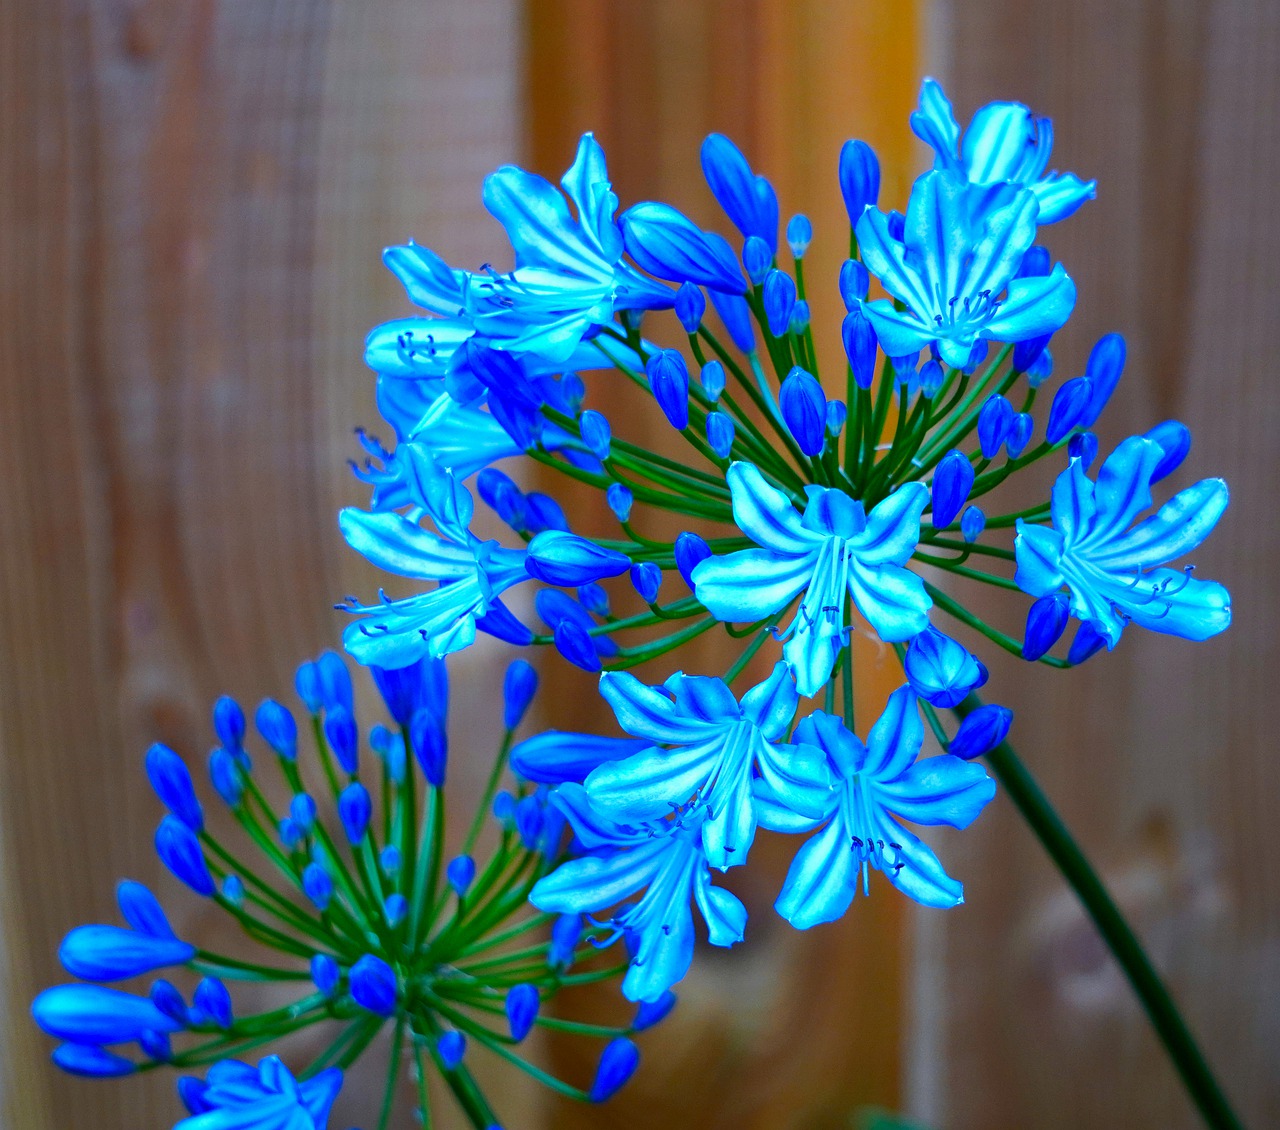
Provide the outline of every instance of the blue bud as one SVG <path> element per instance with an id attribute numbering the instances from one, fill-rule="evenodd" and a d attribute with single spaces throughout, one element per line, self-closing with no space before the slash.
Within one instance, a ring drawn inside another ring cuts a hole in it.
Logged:
<path id="1" fill-rule="evenodd" d="M 1068 443 L 1068 453 L 1070 458 L 1077 458 L 1081 460 L 1082 469 L 1087 470 L 1092 464 L 1098 452 L 1098 440 L 1096 434 L 1092 432 L 1081 432 L 1072 436 Z"/>
<path id="2" fill-rule="evenodd" d="M 320 678 L 325 708 L 331 709 L 339 705 L 354 715 L 354 704 L 353 689 L 350 674 L 344 661 L 336 652 L 329 650 L 321 654 L 316 663 Z"/>
<path id="3" fill-rule="evenodd" d="M 477 490 L 484 502 L 494 510 L 502 521 L 518 532 L 523 532 L 527 526 L 527 508 L 523 493 L 505 473 L 491 467 L 480 471 L 476 479 Z"/>
<path id="4" fill-rule="evenodd" d="M 630 488 L 624 484 L 615 482 L 609 486 L 606 492 L 606 501 L 611 511 L 621 524 L 629 521 L 634 502 L 634 495 Z"/>
<path id="5" fill-rule="evenodd" d="M 536 692 L 538 684 L 538 675 L 533 666 L 523 659 L 516 659 L 508 666 L 504 678 L 504 725 L 506 729 L 513 730 L 519 726 Z"/>
<path id="6" fill-rule="evenodd" d="M 582 934 L 582 917 L 577 914 L 563 914 L 558 917 L 552 926 L 550 944 L 546 958 L 548 966 L 554 969 L 564 970 L 569 968 L 573 963 L 575 951 Z"/>
<path id="7" fill-rule="evenodd" d="M 652 394 L 671 425 L 679 430 L 685 429 L 689 421 L 688 401 L 689 391 L 689 374 L 683 356 L 675 350 L 665 349 L 651 355 L 646 364 L 646 372 Z"/>
<path id="8" fill-rule="evenodd" d="M 520 1042 L 524 1040 L 532 1028 L 539 1012 L 540 1000 L 536 986 L 528 983 L 514 985 L 508 992 L 505 1001 L 505 1010 L 511 1036 L 515 1041 Z"/>
<path id="9" fill-rule="evenodd" d="M 628 209 L 619 219 L 626 251 L 642 269 L 660 278 L 675 282 L 691 282 L 729 293 L 741 295 L 745 288 L 738 266 L 726 241 L 712 233 L 705 232 L 675 208 L 662 203 L 645 202 Z"/>
<path id="10" fill-rule="evenodd" d="M 728 459 L 734 442 L 736 431 L 733 419 L 722 411 L 712 411 L 706 418 L 706 435 L 707 441 L 713 452 L 721 459 Z"/>
<path id="11" fill-rule="evenodd" d="M 633 565 L 630 571 L 630 578 L 633 586 L 642 599 L 648 604 L 652 604 L 657 600 L 662 579 L 662 569 L 654 562 L 643 562 Z"/>
<path id="12" fill-rule="evenodd" d="M 713 403 L 717 402 L 724 391 L 726 383 L 726 376 L 723 364 L 719 360 L 713 359 L 708 361 L 702 367 L 700 374 L 700 379 L 703 389 L 707 396 Z"/>
<path id="13" fill-rule="evenodd" d="M 967 761 L 988 753 L 1004 741 L 1010 728 L 1014 713 L 1007 708 L 993 704 L 984 704 L 965 717 L 948 747 L 950 753 Z"/>
<path id="14" fill-rule="evenodd" d="M 299 793 L 292 798 L 290 806 L 290 816 L 296 824 L 306 832 L 310 830 L 315 822 L 317 811 L 316 801 L 307 793 Z"/>
<path id="15" fill-rule="evenodd" d="M 774 256 L 773 251 L 765 241 L 757 237 L 748 237 L 743 248 L 742 258 L 748 277 L 753 285 L 761 285 L 771 268 Z"/>
<path id="16" fill-rule="evenodd" d="M 786 239 L 794 259 L 801 259 L 806 252 L 812 240 L 813 232 L 811 222 L 808 217 L 802 214 L 796 214 L 789 221 L 786 230 Z"/>
<path id="17" fill-rule="evenodd" d="M 967 500 L 975 479 L 975 471 L 968 457 L 958 449 L 952 449 L 939 462 L 935 470 L 931 486 L 932 512 L 932 523 L 935 529 L 943 529 L 954 521 Z"/>
<path id="18" fill-rule="evenodd" d="M 493 816 L 505 827 L 513 827 L 514 823 L 516 802 L 515 797 L 507 790 L 502 790 L 495 796 L 492 808 Z"/>
<path id="19" fill-rule="evenodd" d="M 700 288 L 692 283 L 686 281 L 680 285 L 675 298 L 675 313 L 686 333 L 692 335 L 696 333 L 705 313 L 706 307 L 706 300 Z"/>
<path id="20" fill-rule="evenodd" d="M 958 642 L 933 628 L 928 628 L 911 640 L 907 650 L 904 666 L 909 683 L 918 695 L 939 708 L 953 708 L 973 690 L 984 685 L 988 677 L 987 669 Z"/>
<path id="21" fill-rule="evenodd" d="M 633 1031 L 642 1031 L 655 1026 L 663 1020 L 673 1009 L 677 1002 L 677 996 L 672 990 L 668 989 L 655 1001 L 640 1001 L 631 1026 Z"/>
<path id="22" fill-rule="evenodd" d="M 798 336 L 803 335 L 810 325 L 811 313 L 809 303 L 802 299 L 795 303 L 788 326 L 788 331 Z"/>
<path id="23" fill-rule="evenodd" d="M 322 912 L 326 910 L 332 898 L 334 888 L 332 878 L 324 867 L 314 862 L 303 868 L 302 883 L 303 892 L 316 908 Z"/>
<path id="24" fill-rule="evenodd" d="M 255 715 L 255 725 L 262 738 L 279 756 L 289 760 L 295 760 L 297 751 L 297 725 L 291 713 L 280 703 L 272 699 L 266 699 L 259 706 Z"/>
<path id="25" fill-rule="evenodd" d="M 1034 432 L 1034 418 L 1028 413 L 1016 413 L 1006 444 L 1006 449 L 1010 458 L 1018 458 L 1026 448 Z"/>
<path id="26" fill-rule="evenodd" d="M 985 513 L 979 506 L 971 505 L 966 508 L 961 518 L 961 531 L 964 541 L 968 543 L 973 543 L 980 537 L 986 525 L 986 518 Z"/>
<path id="27" fill-rule="evenodd" d="M 866 267 L 858 259 L 847 259 L 841 266 L 839 277 L 839 288 L 846 310 L 851 312 L 858 307 L 858 303 L 866 300 L 869 292 L 870 277 Z"/>
<path id="28" fill-rule="evenodd" d="M 781 384 L 779 395 L 779 403 L 783 417 L 789 430 L 805 455 L 814 456 L 820 455 L 825 445 L 826 398 L 820 383 L 810 374 L 800 367 L 793 367 Z"/>
<path id="29" fill-rule="evenodd" d="M 549 530 L 536 535 L 529 544 L 525 568 L 531 576 L 548 584 L 566 587 L 574 587 L 607 577 L 616 576 L 630 569 L 630 559 L 623 554 L 605 548 L 586 538 L 559 530 Z"/>
<path id="30" fill-rule="evenodd" d="M 211 784 L 226 805 L 233 808 L 238 804 L 243 792 L 243 784 L 241 778 L 241 771 L 233 755 L 219 746 L 209 754 L 208 769 Z"/>
<path id="31" fill-rule="evenodd" d="M 1092 385 L 1088 377 L 1078 377 L 1064 383 L 1058 390 L 1051 405 L 1046 431 L 1046 441 L 1055 445 L 1065 438 L 1075 427 L 1086 426 L 1086 419 L 1092 394 Z"/>
<path id="32" fill-rule="evenodd" d="M 1157 482 L 1168 476 L 1182 464 L 1191 449 L 1192 437 L 1186 426 L 1177 421 L 1169 420 L 1155 426 L 1145 434 L 1144 438 L 1157 443 L 1165 453 L 1152 474 L 1151 483 Z"/>
<path id="33" fill-rule="evenodd" d="M 608 594 L 602 586 L 593 582 L 579 587 L 577 593 L 579 603 L 592 614 L 603 618 L 610 614 L 610 604 Z"/>
<path id="34" fill-rule="evenodd" d="M 880 166 L 874 150 L 865 142 L 858 140 L 850 140 L 845 143 L 841 150 L 839 160 L 839 181 L 842 194 L 851 225 L 855 226 L 867 207 L 877 203 L 880 189 Z"/>
<path id="35" fill-rule="evenodd" d="M 234 1019 L 230 995 L 224 983 L 216 977 L 205 977 L 198 985 L 193 996 L 193 1010 L 197 1010 L 220 1028 L 227 1029 L 231 1027 Z"/>
<path id="36" fill-rule="evenodd" d="M 379 724 L 371 728 L 369 736 L 369 744 L 375 753 L 385 764 L 391 779 L 398 785 L 404 783 L 406 764 L 406 748 L 402 734 L 389 731 L 386 727 Z"/>
<path id="37" fill-rule="evenodd" d="M 213 707 L 213 725 L 216 735 L 224 746 L 234 752 L 241 748 L 245 732 L 245 716 L 237 701 L 225 695 L 219 698 Z"/>
<path id="38" fill-rule="evenodd" d="M 350 994 L 357 1004 L 368 1011 L 378 1015 L 389 1016 L 395 1012 L 397 999 L 397 982 L 395 972 L 385 961 L 373 954 L 365 954 L 356 961 L 350 970 L 348 979 Z"/>
<path id="39" fill-rule="evenodd" d="M 905 215 L 895 209 L 886 214 L 886 226 L 889 237 L 899 243 L 904 242 L 905 232 Z"/>
<path id="40" fill-rule="evenodd" d="M 1069 618 L 1069 598 L 1065 593 L 1055 592 L 1037 599 L 1031 606 L 1028 612 L 1022 651 L 1023 658 L 1029 661 L 1036 661 L 1053 648 L 1064 632 Z"/>
<path id="41" fill-rule="evenodd" d="M 825 425 L 827 434 L 834 438 L 839 436 L 843 430 L 847 419 L 848 411 L 847 406 L 843 401 L 837 400 L 827 402 L 825 418 Z"/>
<path id="42" fill-rule="evenodd" d="M 920 351 L 915 353 L 901 356 L 891 357 L 890 361 L 896 377 L 900 379 L 909 379 L 915 377 L 920 355 Z"/>
<path id="43" fill-rule="evenodd" d="M 1086 367 L 1086 374 L 1092 386 L 1090 400 L 1081 418 L 1083 427 L 1092 427 L 1104 410 L 1121 378 L 1126 360 L 1126 342 L 1120 334 L 1110 333 L 1101 338 L 1092 349 Z"/>
<path id="44" fill-rule="evenodd" d="M 461 1063 L 466 1053 L 466 1039 L 462 1033 L 450 1028 L 438 1037 L 436 1048 L 442 1067 L 447 1071 L 454 1071 Z"/>
<path id="45" fill-rule="evenodd" d="M 639 1064 L 639 1051 L 635 1044 L 625 1037 L 616 1037 L 604 1048 L 588 1097 L 590 1102 L 601 1103 L 612 1097 L 633 1075 Z"/>
<path id="46" fill-rule="evenodd" d="M 1021 263 L 1014 276 L 1015 278 L 1044 277 L 1049 275 L 1050 271 L 1051 258 L 1048 249 L 1041 245 L 1034 245 L 1025 252 Z"/>
<path id="47" fill-rule="evenodd" d="M 585 396 L 585 385 L 579 376 L 573 372 L 565 372 L 561 377 L 558 383 L 560 393 L 566 401 L 572 414 L 578 411 Z"/>
<path id="48" fill-rule="evenodd" d="M 152 1060 L 158 1063 L 168 1063 L 172 1057 L 172 1042 L 167 1034 L 149 1031 L 143 1033 L 139 1040 L 139 1045 L 143 1053 Z"/>
<path id="49" fill-rule="evenodd" d="M 185 1026 L 188 1013 L 187 1005 L 180 991 L 170 982 L 164 979 L 157 979 L 152 985 L 149 992 L 149 999 L 156 1008 L 178 1028 Z"/>
<path id="50" fill-rule="evenodd" d="M 191 828 L 173 816 L 166 816 L 161 822 L 155 835 L 155 847 L 160 860 L 172 874 L 196 893 L 204 897 L 211 897 L 216 889 L 199 844 Z"/>
<path id="51" fill-rule="evenodd" d="M 102 986 L 89 984 L 67 984 L 53 987 L 40 993 L 32 1004 L 32 1014 L 36 1023 L 46 1034 L 72 1043 L 90 1045 L 134 1042 L 146 1031 L 174 1031 L 183 1026 L 164 1014 L 147 998 Z"/>
<path id="52" fill-rule="evenodd" d="M 327 954 L 317 954 L 312 957 L 310 964 L 311 977 L 317 989 L 325 996 L 332 996 L 337 988 L 340 977 L 340 969 L 335 959 Z"/>
<path id="53" fill-rule="evenodd" d="M 594 673 L 602 670 L 602 663 L 596 646 L 587 632 L 581 625 L 570 619 L 563 619 L 556 624 L 553 630 L 553 643 L 557 651 L 568 661 L 581 669 Z"/>
<path id="54" fill-rule="evenodd" d="M 1092 624 L 1085 622 L 1079 626 L 1068 653 L 1068 662 L 1072 665 L 1078 665 L 1083 663 L 1106 645 L 1106 638 L 1094 628 Z"/>
<path id="55" fill-rule="evenodd" d="M 96 1045 L 65 1043 L 56 1048 L 52 1054 L 52 1062 L 63 1071 L 72 1075 L 89 1078 L 113 1078 L 127 1076 L 137 1070 L 136 1064 L 126 1058 L 107 1051 Z"/>
<path id="56" fill-rule="evenodd" d="M 606 417 L 597 411 L 589 409 L 583 412 L 579 422 L 581 437 L 585 445 L 602 461 L 609 458 L 611 445 L 611 427 Z"/>
<path id="57" fill-rule="evenodd" d="M 1054 365 L 1052 353 L 1049 347 L 1044 347 L 1034 361 L 1029 364 L 1025 372 L 1028 385 L 1032 388 L 1037 388 L 1052 374 Z"/>
<path id="58" fill-rule="evenodd" d="M 410 744 L 427 781 L 434 787 L 441 787 L 445 782 L 447 767 L 447 731 L 440 717 L 429 709 L 424 708 L 415 712 L 410 724 Z"/>
<path id="59" fill-rule="evenodd" d="M 775 338 L 782 337 L 787 333 L 797 298 L 796 282 L 785 272 L 777 269 L 772 269 L 767 273 L 763 286 L 762 299 L 768 327 L 770 332 Z"/>
<path id="60" fill-rule="evenodd" d="M 290 817 L 285 817 L 279 822 L 278 829 L 279 838 L 286 849 L 291 851 L 298 846 L 304 837 L 305 833 Z"/>
<path id="61" fill-rule="evenodd" d="M 151 746 L 145 757 L 145 769 L 153 789 L 163 805 L 192 830 L 198 832 L 203 829 L 203 811 L 195 793 L 192 778 L 184 761 L 172 750 L 160 743 Z"/>
<path id="62" fill-rule="evenodd" d="M 447 881 L 459 898 L 464 896 L 474 880 L 476 872 L 476 865 L 474 859 L 469 855 L 464 854 L 453 858 L 448 864 L 446 870 Z"/>
<path id="63" fill-rule="evenodd" d="M 875 379 L 875 363 L 878 344 L 874 329 L 858 307 L 848 313 L 842 322 L 842 335 L 845 351 L 857 385 L 861 389 L 870 389 Z"/>
<path id="64" fill-rule="evenodd" d="M 133 930 L 159 938 L 176 939 L 175 934 L 157 898 L 145 885 L 132 880 L 122 880 L 117 887 L 117 902 L 122 915 Z"/>
<path id="65" fill-rule="evenodd" d="M 754 175 L 746 158 L 738 147 L 724 135 L 712 133 L 704 141 L 700 152 L 702 168 L 708 185 L 714 197 L 743 236 L 759 238 L 772 250 L 776 249 L 779 212 L 776 194 L 766 177 Z"/>
<path id="66" fill-rule="evenodd" d="M 745 299 L 738 295 L 712 290 L 710 294 L 711 302 L 734 343 L 743 353 L 749 353 L 755 349 L 755 336 L 750 308 Z"/>
<path id="67" fill-rule="evenodd" d="M 531 851 L 536 849 L 543 827 L 543 807 L 536 795 L 522 797 L 517 803 L 515 813 L 516 829 L 524 846 Z"/>
<path id="68" fill-rule="evenodd" d="M 945 373 L 942 366 L 937 359 L 930 358 L 921 368 L 918 376 L 920 391 L 924 396 L 932 398 L 940 391 L 945 379 Z"/>
<path id="69" fill-rule="evenodd" d="M 101 981 L 125 980 L 157 969 L 184 964 L 195 956 L 195 947 L 175 938 L 158 936 L 109 925 L 86 925 L 75 928 L 66 935 L 59 949 L 59 959 L 67 973 L 84 980 Z"/>
<path id="70" fill-rule="evenodd" d="M 402 922 L 408 913 L 409 905 L 405 896 L 398 892 L 390 894 L 384 901 L 383 910 L 384 917 L 389 927 L 394 928 Z"/>
<path id="71" fill-rule="evenodd" d="M 695 533 L 686 531 L 679 535 L 674 544 L 674 555 L 677 568 L 685 582 L 691 589 L 693 588 L 692 575 L 694 569 L 699 563 L 712 555 L 711 549 L 705 540 Z"/>
<path id="72" fill-rule="evenodd" d="M 1053 335 L 1046 334 L 1015 343 L 1012 352 L 1012 367 L 1015 372 L 1024 373 L 1031 369 L 1040 358 Z"/>
<path id="73" fill-rule="evenodd" d="M 395 876 L 399 873 L 402 863 L 401 851 L 393 845 L 386 845 L 379 854 L 379 866 L 383 874 L 389 877 Z"/>
<path id="74" fill-rule="evenodd" d="M 222 894 L 224 899 L 234 906 L 239 907 L 244 902 L 245 890 L 243 881 L 236 874 L 229 874 L 224 877 L 222 888 Z"/>
<path id="75" fill-rule="evenodd" d="M 982 455 L 988 459 L 994 458 L 1008 437 L 1012 428 L 1015 411 L 1009 401 L 1002 395 L 996 394 L 989 397 L 983 405 L 978 417 L 977 428 Z"/>
<path id="76" fill-rule="evenodd" d="M 336 705 L 327 709 L 324 725 L 324 732 L 329 744 L 343 769 L 350 775 L 355 775 L 358 768 L 358 733 L 354 717 L 347 707 Z"/>
<path id="77" fill-rule="evenodd" d="M 524 498 L 528 531 L 535 534 L 545 531 L 568 532 L 569 526 L 567 518 L 558 502 L 546 494 L 538 492 L 529 492 Z"/>
<path id="78" fill-rule="evenodd" d="M 372 814 L 372 802 L 367 789 L 360 782 L 353 782 L 344 789 L 338 798 L 337 807 L 339 818 L 349 843 L 354 846 L 359 844 L 365 836 Z"/>

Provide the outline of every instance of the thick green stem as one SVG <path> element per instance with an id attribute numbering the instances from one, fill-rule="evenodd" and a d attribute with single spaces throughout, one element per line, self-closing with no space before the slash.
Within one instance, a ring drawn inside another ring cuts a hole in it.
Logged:
<path id="1" fill-rule="evenodd" d="M 1243 1125 L 1231 1107 L 1166 986 L 1162 982 L 1145 950 L 1074 838 L 1012 747 L 1006 741 L 985 756 L 989 765 L 1061 873 L 1075 891 L 1137 995 L 1186 1088 L 1207 1125 L 1217 1130 L 1242 1130 Z M 971 695 L 954 710 L 962 718 L 982 704 L 977 695 Z"/>

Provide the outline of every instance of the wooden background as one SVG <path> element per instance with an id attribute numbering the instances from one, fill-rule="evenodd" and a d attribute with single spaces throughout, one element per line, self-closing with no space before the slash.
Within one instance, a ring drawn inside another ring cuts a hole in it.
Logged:
<path id="1" fill-rule="evenodd" d="M 1251 1127 L 1280 1124 L 1280 858 L 1273 811 L 1280 792 L 1268 676 L 1276 669 L 1279 425 L 1271 352 L 1279 324 L 1280 10 L 1274 3 L 967 1 L 951 3 L 514 0 L 138 0 L 11 0 L 0 6 L 0 790 L 1 1125 L 7 1130 L 136 1130 L 169 1125 L 178 1111 L 167 1082 L 83 1083 L 56 1075 L 25 1015 L 32 993 L 58 977 L 52 951 L 69 925 L 108 916 L 118 875 L 161 881 L 149 847 L 156 810 L 140 775 L 141 752 L 157 736 L 198 757 L 209 744 L 207 705 L 224 689 L 250 700 L 288 689 L 293 663 L 336 639 L 333 597 L 372 586 L 334 530 L 335 506 L 359 496 L 345 475 L 352 423 L 373 420 L 371 381 L 358 360 L 364 329 L 404 308 L 376 250 L 412 235 L 464 265 L 502 256 L 500 234 L 478 206 L 482 174 L 513 157 L 558 176 L 581 128 L 598 130 L 624 202 L 659 195 L 708 218 L 695 149 L 708 129 L 730 130 L 779 187 L 785 211 L 809 211 L 821 241 L 842 239 L 833 163 L 844 136 L 871 139 L 886 162 L 886 197 L 900 200 L 922 159 L 904 120 L 923 70 L 945 77 L 963 118 L 982 100 L 1017 96 L 1055 118 L 1060 163 L 1101 180 L 1100 197 L 1049 240 L 1081 285 L 1081 304 L 1054 351 L 1066 376 L 1078 371 L 1097 334 L 1123 329 L 1132 358 L 1104 439 L 1177 415 L 1195 429 L 1194 473 L 1228 476 L 1235 501 L 1199 567 L 1232 586 L 1238 622 L 1227 636 L 1198 647 L 1133 633 L 1115 655 L 1065 675 L 996 663 L 992 687 L 1020 712 L 1018 743 L 1137 921 Z M 767 899 L 786 858 L 764 853 L 744 895 L 756 907 L 749 946 L 701 961 L 630 1092 L 604 1111 L 559 1108 L 497 1070 L 489 1078 L 511 1127 L 845 1127 L 860 1104 L 891 1105 L 941 1129 L 1196 1125 L 1126 989 L 1069 895 L 1007 805 L 998 801 L 972 832 L 938 839 L 969 900 L 955 913 L 914 913 L 883 889 L 842 924 L 800 936 L 769 920 Z M 459 670 L 460 725 L 481 735 L 498 653 L 488 650 Z M 554 673 L 556 721 L 581 725 L 580 680 Z M 565 1072 L 585 1071 L 574 1045 L 544 1051 Z M 814 261 L 814 280 L 833 275 L 835 255 Z M 832 288 L 814 321 L 835 325 Z"/>

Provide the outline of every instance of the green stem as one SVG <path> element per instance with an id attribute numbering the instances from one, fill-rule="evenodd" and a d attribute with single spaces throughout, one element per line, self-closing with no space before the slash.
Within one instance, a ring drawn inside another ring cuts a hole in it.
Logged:
<path id="1" fill-rule="evenodd" d="M 1218 1130 L 1243 1130 L 1243 1124 L 1235 1114 L 1176 1005 L 1142 945 L 1072 835 L 1012 747 L 1006 741 L 986 755 L 987 762 L 1065 879 L 1073 888 L 1138 997 L 1186 1089 L 1208 1126 Z M 962 718 L 983 704 L 978 696 L 972 694 L 955 708 L 955 713 Z"/>

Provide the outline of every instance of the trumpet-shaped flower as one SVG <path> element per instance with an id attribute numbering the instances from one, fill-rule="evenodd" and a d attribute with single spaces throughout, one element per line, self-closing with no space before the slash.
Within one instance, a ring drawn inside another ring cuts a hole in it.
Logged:
<path id="1" fill-rule="evenodd" d="M 503 224 L 515 250 L 516 266 L 512 272 L 468 276 L 463 286 L 464 311 L 478 332 L 491 340 L 495 348 L 519 354 L 533 353 L 550 362 L 565 362 L 595 327 L 610 324 L 618 310 L 666 308 L 674 304 L 675 291 L 646 277 L 623 260 L 623 238 L 614 217 L 618 202 L 609 182 L 603 151 L 590 132 L 581 137 L 574 163 L 562 179 L 563 195 L 543 178 L 508 165 L 486 178 L 483 195 L 487 209 Z M 569 212 L 568 201 L 575 205 L 576 217 Z"/>
<path id="2" fill-rule="evenodd" d="M 1228 504 L 1228 488 L 1222 480 L 1208 478 L 1184 489 L 1144 520 L 1132 526 L 1135 517 L 1152 505 L 1150 485 L 1166 455 L 1158 443 L 1142 437 L 1126 439 L 1103 463 L 1095 483 L 1086 476 L 1084 463 L 1074 457 L 1054 485 L 1051 502 L 1052 527 L 1018 521 L 1015 545 L 1017 561 L 1016 584 L 1033 597 L 1044 597 L 1065 587 L 1071 592 L 1070 612 L 1098 633 L 1110 649 L 1115 647 L 1127 622 L 1133 621 L 1151 630 L 1200 641 L 1224 630 L 1231 621 L 1230 593 L 1220 584 L 1191 578 L 1192 565 L 1182 571 L 1161 567 L 1198 546 L 1210 534 Z"/>
<path id="3" fill-rule="evenodd" d="M 469 492 L 448 472 L 437 467 L 428 453 L 411 443 L 397 449 L 406 491 L 414 506 L 408 517 L 392 511 L 369 512 L 350 507 L 341 511 L 338 522 L 349 544 L 378 567 L 405 577 L 439 582 L 435 590 L 398 600 L 383 597 L 377 605 L 362 605 L 352 599 L 342 608 L 363 617 L 349 626 L 343 638 L 348 651 L 360 662 L 387 668 L 404 667 L 428 655 L 436 659 L 471 644 L 479 627 L 510 641 L 527 642 L 529 633 L 498 599 L 508 587 L 530 578 L 525 569 L 525 552 L 479 539 L 468 530 L 475 506 Z M 416 518 L 420 514 L 430 518 L 439 533 L 426 531 Z"/>
<path id="4" fill-rule="evenodd" d="M 181 1091 L 192 1116 L 179 1122 L 173 1130 L 291 1130 L 325 1130 L 331 1109 L 342 1086 L 343 1074 L 339 1068 L 329 1068 L 309 1079 L 297 1080 L 277 1056 L 267 1056 L 256 1068 L 236 1060 L 224 1060 L 211 1067 L 204 1082 L 196 1080 Z"/>
<path id="5" fill-rule="evenodd" d="M 912 130 L 935 151 L 935 169 L 958 173 L 975 185 L 994 186 L 1009 183 L 1024 185 L 1033 193 L 1039 206 L 1038 223 L 1053 223 L 1072 215 L 1085 201 L 1096 197 L 1096 181 L 1083 182 L 1072 173 L 1045 172 L 1053 146 L 1052 120 L 1035 116 L 1027 106 L 1013 102 L 991 102 L 977 111 L 963 137 L 949 100 L 936 80 L 927 78 L 922 85 L 919 108 L 910 118 Z"/>
<path id="6" fill-rule="evenodd" d="M 921 176 L 912 188 L 902 240 L 893 238 L 889 215 L 869 207 L 856 224 L 856 233 L 864 262 L 891 295 L 906 306 L 899 311 L 888 298 L 859 303 L 888 357 L 909 356 L 935 342 L 943 362 L 964 369 L 981 340 L 1017 342 L 1053 333 L 1065 323 L 1075 304 L 1076 288 L 1059 263 L 1045 276 L 1015 277 L 1024 255 L 1035 240 L 1038 206 L 1031 191 L 1012 187 L 983 202 L 982 193 L 956 172 L 936 171 Z"/>
<path id="7" fill-rule="evenodd" d="M 779 802 L 809 815 L 822 811 L 830 785 L 822 752 L 810 746 L 785 744 L 783 739 L 799 701 L 787 664 L 778 662 L 769 678 L 746 693 L 740 703 L 722 679 L 674 674 L 661 688 L 647 686 L 628 673 L 607 673 L 601 677 L 600 688 L 625 731 L 652 744 L 623 759 L 605 763 L 592 770 L 585 783 L 591 802 L 612 819 L 642 822 L 657 820 L 675 810 L 697 809 L 705 816 L 701 821 L 702 849 L 709 864 L 722 870 L 745 862 L 758 825 L 751 790 L 755 772 L 770 782 Z"/>
<path id="8" fill-rule="evenodd" d="M 608 921 L 618 937 L 624 937 L 633 956 L 621 988 L 632 1001 L 657 1001 L 686 974 L 693 956 L 694 934 L 691 900 L 699 907 L 712 945 L 731 946 L 742 940 L 747 911 L 733 894 L 712 885 L 703 845 L 704 806 L 678 814 L 665 821 L 632 825 L 613 821 L 593 806 L 583 787 L 566 783 L 553 796 L 568 819 L 586 855 L 564 863 L 534 886 L 529 900 L 540 909 L 563 914 L 595 914 L 611 907 L 618 907 Z M 635 902 L 623 902 L 635 894 L 640 896 Z"/>
<path id="9" fill-rule="evenodd" d="M 929 598 L 920 579 L 904 567 L 919 542 L 921 514 L 929 499 L 929 489 L 919 482 L 906 484 L 866 513 L 862 504 L 839 490 L 810 486 L 804 515 L 750 463 L 738 462 L 727 473 L 736 525 L 760 547 L 703 560 L 692 572 L 696 596 L 719 620 L 747 622 L 780 613 L 798 594 L 805 593 L 788 630 L 784 656 L 794 671 L 799 694 L 811 697 L 827 682 L 846 631 L 845 592 L 884 641 L 907 641 L 928 627 Z"/>
<path id="10" fill-rule="evenodd" d="M 982 766 L 949 754 L 918 760 L 923 732 L 915 695 L 908 686 L 892 693 L 885 711 L 872 728 L 865 745 L 835 717 L 819 710 L 797 725 L 796 738 L 820 747 L 828 758 L 836 783 L 821 817 L 806 819 L 775 799 L 768 781 L 761 779 L 756 786 L 762 826 L 777 831 L 798 833 L 820 828 L 797 852 L 775 906 L 780 914 L 800 930 L 840 918 L 850 906 L 860 882 L 868 894 L 870 869 L 880 869 L 895 887 L 926 906 L 949 907 L 962 903 L 962 884 L 948 876 L 933 851 L 898 820 L 927 825 L 946 824 L 959 828 L 968 827 L 994 795 L 996 785 Z"/>

